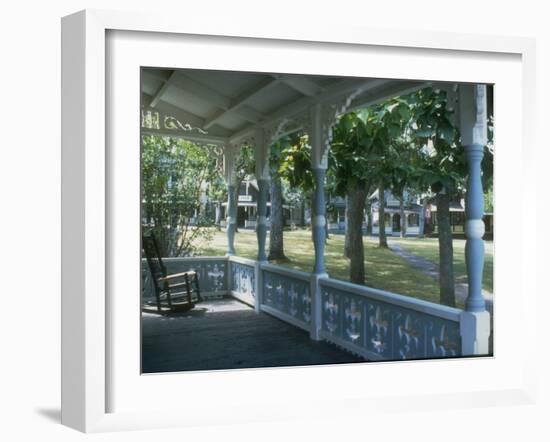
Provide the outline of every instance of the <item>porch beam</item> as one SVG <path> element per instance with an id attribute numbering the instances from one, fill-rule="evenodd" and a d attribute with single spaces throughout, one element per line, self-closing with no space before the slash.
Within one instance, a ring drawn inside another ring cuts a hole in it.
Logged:
<path id="1" fill-rule="evenodd" d="M 258 123 L 264 116 L 264 115 L 251 107 L 246 105 L 242 105 L 237 109 L 233 112 L 238 116 L 241 117 L 247 121 L 254 123 Z"/>
<path id="2" fill-rule="evenodd" d="M 232 101 L 229 107 L 221 111 L 217 112 L 214 116 L 210 118 L 205 122 L 204 129 L 208 129 L 215 124 L 225 116 L 230 113 L 235 111 L 245 104 L 246 102 L 259 93 L 279 83 L 279 79 L 268 78 L 252 88 L 247 91 Z"/>
<path id="3" fill-rule="evenodd" d="M 170 75 L 168 79 L 163 83 L 152 98 L 152 99 L 149 105 L 151 108 L 155 108 L 155 107 L 164 94 L 171 85 L 175 79 L 176 77 L 176 72 L 174 69 Z"/>
<path id="4" fill-rule="evenodd" d="M 349 107 L 348 111 L 352 111 L 379 103 L 391 97 L 406 95 L 428 86 L 431 85 L 431 82 L 415 81 L 400 81 L 398 82 L 394 82 L 373 90 L 372 89 L 368 91 L 352 101 Z"/>
<path id="5" fill-rule="evenodd" d="M 275 111 L 259 123 L 264 127 L 269 127 L 274 125 L 278 121 L 286 118 L 290 119 L 306 111 L 317 102 L 328 103 L 337 100 L 342 97 L 345 97 L 357 90 L 361 90 L 363 93 L 380 87 L 393 80 L 367 79 L 352 79 L 346 78 L 335 83 L 326 88 L 320 96 L 312 97 L 306 96 L 294 102 L 284 106 Z M 248 137 L 253 131 L 255 126 L 251 125 L 234 134 L 230 138 L 232 142 L 237 142 L 242 139 Z"/>
<path id="6" fill-rule="evenodd" d="M 325 89 L 321 87 L 314 82 L 305 77 L 301 75 L 277 74 L 273 74 L 273 77 L 278 79 L 288 86 L 306 96 L 311 97 L 318 95 Z"/>
<path id="7" fill-rule="evenodd" d="M 151 108 L 149 104 L 151 97 L 143 93 L 142 98 L 142 107 L 143 111 L 159 112 L 161 116 L 161 124 L 163 124 L 164 117 L 172 117 L 179 121 L 180 123 L 189 125 L 196 128 L 201 128 L 204 123 L 204 119 L 200 116 L 168 103 L 162 100 L 158 101 L 155 108 Z"/>
<path id="8" fill-rule="evenodd" d="M 217 107 L 224 109 L 228 109 L 231 103 L 230 98 L 193 79 L 185 74 L 184 71 L 176 70 L 174 79 L 171 81 L 171 85 L 176 88 L 186 92 L 202 100 L 206 100 L 208 101 Z M 169 80 L 155 71 L 148 70 L 144 70 L 143 73 L 163 82 L 167 82 Z"/>
<path id="9" fill-rule="evenodd" d="M 148 135 L 163 136 L 183 139 L 199 144 L 209 144 L 214 145 L 223 146 L 227 144 L 227 139 L 222 137 L 213 136 L 211 135 L 177 129 L 154 129 L 145 128 L 141 129 L 141 135 Z"/>

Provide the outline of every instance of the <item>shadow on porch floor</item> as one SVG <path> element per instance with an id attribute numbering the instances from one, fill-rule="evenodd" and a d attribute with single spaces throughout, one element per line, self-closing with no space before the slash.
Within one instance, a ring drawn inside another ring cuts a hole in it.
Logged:
<path id="1" fill-rule="evenodd" d="M 325 342 L 317 342 L 310 340 L 308 333 L 298 328 L 263 313 L 256 314 L 252 308 L 231 298 L 200 303 L 191 311 L 164 317 L 152 314 L 142 313 L 142 373 L 151 373 L 200 370 L 293 366 L 361 362 L 362 359 Z"/>

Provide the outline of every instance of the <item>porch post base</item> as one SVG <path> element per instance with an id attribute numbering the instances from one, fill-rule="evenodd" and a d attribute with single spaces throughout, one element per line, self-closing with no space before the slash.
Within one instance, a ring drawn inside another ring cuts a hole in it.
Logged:
<path id="1" fill-rule="evenodd" d="M 315 273 L 311 275 L 310 285 L 311 301 L 311 316 L 310 339 L 317 341 L 321 340 L 322 320 L 322 297 L 321 288 L 319 282 L 320 278 L 328 278 L 328 273 Z"/>
<path id="2" fill-rule="evenodd" d="M 262 295 L 263 285 L 261 267 L 262 262 L 256 261 L 254 268 L 255 268 L 255 290 L 254 309 L 256 313 L 261 313 L 261 307 Z"/>
<path id="3" fill-rule="evenodd" d="M 490 318 L 490 315 L 488 311 L 476 312 L 463 311 L 460 316 L 460 330 L 462 346 L 462 356 L 489 355 Z"/>

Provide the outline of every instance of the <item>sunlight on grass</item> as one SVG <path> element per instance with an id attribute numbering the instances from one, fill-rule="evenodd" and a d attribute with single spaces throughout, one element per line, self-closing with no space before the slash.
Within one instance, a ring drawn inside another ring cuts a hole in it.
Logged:
<path id="1" fill-rule="evenodd" d="M 390 241 L 399 245 L 408 252 L 425 258 L 436 264 L 439 264 L 439 250 L 437 238 L 391 238 Z M 455 273 L 456 282 L 467 282 L 467 276 L 464 251 L 466 242 L 464 239 L 455 239 L 453 242 L 453 261 Z M 493 241 L 485 241 L 485 258 L 482 284 L 484 289 L 492 293 L 493 291 Z"/>
<path id="2" fill-rule="evenodd" d="M 365 255 L 366 285 L 376 288 L 434 302 L 439 302 L 439 285 L 433 278 L 410 266 L 404 259 L 387 249 L 379 248 L 376 238 L 364 237 Z M 285 252 L 290 261 L 279 264 L 311 273 L 314 263 L 314 251 L 310 230 L 284 231 Z M 343 256 L 344 235 L 331 234 L 325 246 L 325 257 L 327 271 L 332 278 L 349 281 L 349 260 Z M 438 247 L 437 240 L 429 239 L 393 239 L 409 251 L 431 259 L 438 258 Z M 236 234 L 235 247 L 238 256 L 255 259 L 257 255 L 257 241 L 255 231 L 241 230 Z M 225 255 L 227 248 L 226 231 L 215 231 L 212 241 L 202 246 L 200 254 L 211 256 Z M 464 241 L 459 239 L 455 247 L 455 271 L 458 282 L 466 275 L 462 253 Z M 486 271 L 491 277 L 490 285 L 492 289 L 492 242 L 487 254 L 491 259 L 486 261 Z M 270 245 L 267 240 L 266 248 Z M 459 300 L 459 307 L 463 307 Z"/>

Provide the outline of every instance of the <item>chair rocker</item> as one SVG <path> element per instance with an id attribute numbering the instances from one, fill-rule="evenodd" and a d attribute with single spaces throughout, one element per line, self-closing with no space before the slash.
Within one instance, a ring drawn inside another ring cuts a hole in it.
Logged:
<path id="1" fill-rule="evenodd" d="M 202 301 L 199 287 L 198 274 L 194 271 L 189 271 L 172 274 L 167 274 L 166 268 L 160 255 L 158 245 L 153 234 L 151 233 L 142 236 L 142 249 L 147 261 L 152 278 L 155 295 L 155 301 L 146 301 L 142 303 L 142 311 L 150 313 L 165 314 L 190 310 L 195 307 L 195 304 Z"/>

